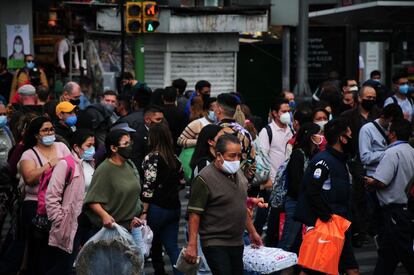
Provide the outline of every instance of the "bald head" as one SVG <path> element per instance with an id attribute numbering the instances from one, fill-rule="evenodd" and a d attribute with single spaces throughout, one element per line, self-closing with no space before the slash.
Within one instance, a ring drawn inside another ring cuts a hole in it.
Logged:
<path id="1" fill-rule="evenodd" d="M 75 101 L 78 101 L 81 95 L 81 89 L 79 85 L 75 82 L 69 82 L 63 87 L 62 100 L 63 101 L 71 101 L 73 104 L 77 102 Z M 74 104 L 77 105 L 79 104 Z"/>

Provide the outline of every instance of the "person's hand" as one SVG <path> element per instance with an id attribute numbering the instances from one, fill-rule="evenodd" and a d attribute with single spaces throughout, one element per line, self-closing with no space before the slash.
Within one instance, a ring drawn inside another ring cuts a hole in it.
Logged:
<path id="1" fill-rule="evenodd" d="M 113 217 L 108 214 L 102 219 L 103 225 L 103 226 L 107 228 L 111 228 L 113 227 L 113 223 L 115 223 L 115 221 Z"/>
<path id="2" fill-rule="evenodd" d="M 193 245 L 189 244 L 185 250 L 184 257 L 184 258 L 187 262 L 191 264 L 195 264 L 197 261 L 197 245 L 195 244 Z"/>
<path id="3" fill-rule="evenodd" d="M 257 232 L 253 232 L 255 233 L 249 234 L 251 246 L 254 248 L 260 248 L 258 247 L 263 246 L 263 244 L 262 240 L 260 236 Z"/>
<path id="4" fill-rule="evenodd" d="M 375 181 L 375 179 L 371 177 L 365 176 L 364 179 L 365 184 L 368 186 L 373 185 Z"/>
<path id="5" fill-rule="evenodd" d="M 134 228 L 138 227 L 146 223 L 145 220 L 142 220 L 136 217 L 135 216 L 131 222 L 130 227 L 131 229 Z"/>
<path id="6" fill-rule="evenodd" d="M 264 198 L 260 198 L 262 197 L 258 198 L 251 198 L 253 204 L 259 207 L 260 208 L 266 208 L 268 207 L 268 203 L 266 203 L 264 202 Z"/>
<path id="7" fill-rule="evenodd" d="M 53 167 L 58 163 L 60 159 L 58 158 L 54 158 L 50 160 L 49 161 L 49 162 L 51 166 L 52 167 Z"/>
<path id="8" fill-rule="evenodd" d="M 142 221 L 146 221 L 147 219 L 147 213 L 144 213 L 140 215 L 139 219 Z"/>

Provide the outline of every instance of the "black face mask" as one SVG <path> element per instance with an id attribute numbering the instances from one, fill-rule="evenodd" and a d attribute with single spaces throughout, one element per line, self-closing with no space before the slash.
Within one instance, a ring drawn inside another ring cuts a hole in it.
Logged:
<path id="1" fill-rule="evenodd" d="M 79 98 L 77 99 L 70 99 L 70 103 L 76 106 L 78 106 L 80 103 L 80 99 Z"/>
<path id="2" fill-rule="evenodd" d="M 126 147 L 118 147 L 118 154 L 125 159 L 126 159 L 126 160 L 131 158 L 132 154 L 132 146 L 130 145 Z"/>
<path id="3" fill-rule="evenodd" d="M 371 109 L 375 106 L 376 102 L 377 101 L 373 100 L 363 99 L 361 103 L 361 105 L 364 109 L 368 111 L 373 110 Z"/>

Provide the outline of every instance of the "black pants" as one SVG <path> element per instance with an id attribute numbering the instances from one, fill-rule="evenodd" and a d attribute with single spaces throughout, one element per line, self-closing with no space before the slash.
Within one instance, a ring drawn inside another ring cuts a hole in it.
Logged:
<path id="1" fill-rule="evenodd" d="M 409 212 L 406 206 L 400 205 L 390 205 L 382 208 L 382 221 L 379 234 L 379 244 L 378 257 L 374 273 L 376 275 L 383 275 L 393 274 L 399 262 L 401 262 L 407 270 L 409 274 L 414 274 L 414 253 L 413 248 L 414 226 L 412 219 L 413 214 Z"/>
<path id="2" fill-rule="evenodd" d="M 257 208 L 254 222 L 254 226 L 256 230 L 259 235 L 262 235 L 263 231 L 263 228 L 267 221 L 268 214 L 269 210 L 269 208 Z M 269 199 L 270 193 L 268 190 L 261 190 L 259 194 L 259 197 L 263 197 L 265 202 L 267 203 Z"/>
<path id="3" fill-rule="evenodd" d="M 201 247 L 211 271 L 213 275 L 243 275 L 243 246 L 210 246 L 208 247 Z"/>
<path id="4" fill-rule="evenodd" d="M 271 207 L 269 211 L 269 213 L 267 223 L 267 228 L 265 242 L 266 246 L 271 247 L 277 247 L 279 240 L 279 226 L 281 209 Z"/>

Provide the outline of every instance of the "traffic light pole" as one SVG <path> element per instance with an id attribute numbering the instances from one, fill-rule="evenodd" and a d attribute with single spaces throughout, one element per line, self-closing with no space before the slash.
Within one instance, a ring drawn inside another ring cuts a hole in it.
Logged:
<path id="1" fill-rule="evenodd" d="M 145 82 L 145 68 L 144 47 L 144 34 L 138 34 L 135 38 L 134 44 L 135 60 L 135 73 L 136 79 L 140 82 Z"/>

